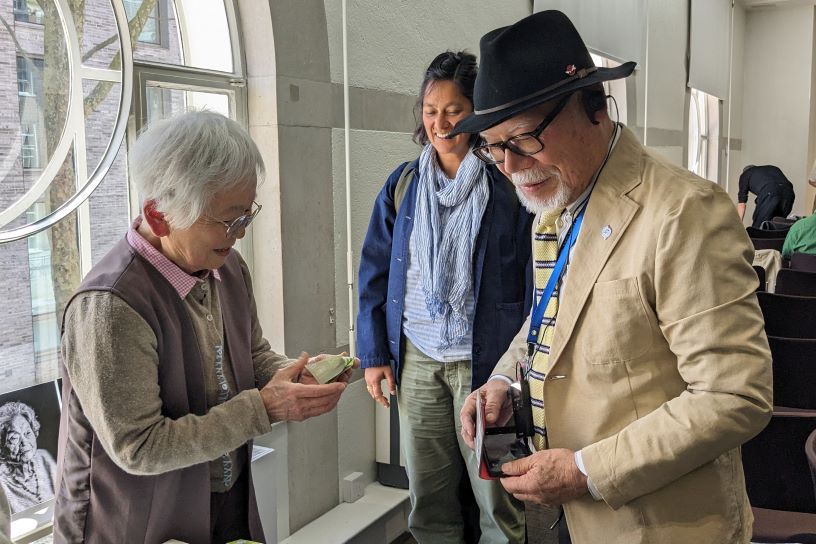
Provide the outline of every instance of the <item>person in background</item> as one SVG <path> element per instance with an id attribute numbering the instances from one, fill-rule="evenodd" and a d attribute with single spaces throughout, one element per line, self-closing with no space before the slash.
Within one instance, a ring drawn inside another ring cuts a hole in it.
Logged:
<path id="1" fill-rule="evenodd" d="M 755 292 L 757 281 L 751 262 L 755 251 L 724 190 L 647 150 L 630 130 L 610 118 L 602 82 L 628 76 L 635 69 L 632 61 L 613 68 L 598 68 L 571 21 L 560 11 L 541 11 L 481 37 L 481 66 L 474 92 L 474 112 L 457 124 L 452 134 L 478 133 L 484 142 L 472 151 L 488 164 L 495 164 L 513 182 L 528 208 L 538 213 L 533 240 L 537 302 L 535 308 L 484 386 L 469 396 L 461 413 L 464 438 L 473 445 L 477 402 L 484 402 L 487 423 L 503 424 L 512 411 L 506 392 L 519 374 L 529 386 L 534 454 L 502 465 L 504 487 L 521 500 L 563 507 L 573 544 L 631 544 L 748 543 L 752 533 L 752 514 L 745 486 L 739 447 L 765 427 L 772 413 L 771 357 Z"/>
<path id="2" fill-rule="evenodd" d="M 816 212 L 807 217 L 797 220 L 790 228 L 785 238 L 782 251 L 782 257 L 785 259 L 790 259 L 793 253 L 798 252 L 816 255 Z"/>
<path id="3" fill-rule="evenodd" d="M 362 250 L 359 275 L 358 353 L 371 397 L 388 408 L 388 393 L 397 395 L 402 447 L 404 452 L 412 507 L 408 527 L 419 543 L 462 543 L 465 529 L 457 493 L 464 464 L 480 511 L 481 542 L 524 542 L 525 526 L 522 504 L 508 495 L 498 482 L 479 479 L 478 459 L 460 438 L 458 412 L 469 392 L 483 384 L 524 318 L 529 306 L 531 288 L 529 235 L 532 217 L 520 205 L 511 186 L 494 167 L 486 166 L 468 152 L 476 139 L 469 136 L 447 137 L 455 124 L 472 111 L 472 92 L 477 69 L 473 54 L 446 52 L 435 57 L 425 72 L 417 103 L 421 118 L 413 137 L 423 147 L 418 159 L 397 166 L 376 198 Z M 382 391 L 381 381 L 386 380 L 388 391 Z"/>
<path id="4" fill-rule="evenodd" d="M 759 229 L 764 221 L 769 221 L 774 217 L 786 217 L 791 212 L 795 196 L 793 186 L 778 167 L 771 165 L 756 166 L 749 165 L 744 168 L 739 180 L 737 209 L 740 219 L 744 218 L 749 192 L 756 195 L 755 204 L 756 206 L 752 218 L 752 226 Z"/>
<path id="5" fill-rule="evenodd" d="M 25 403 L 15 401 L 3 404 L 0 408 L 0 486 L 8 499 L 12 513 L 16 513 L 54 498 L 56 464 L 51 454 L 47 450 L 36 447 L 40 429 L 40 424 L 33 409 Z"/>
<path id="6" fill-rule="evenodd" d="M 304 368 L 309 358 L 304 352 L 296 361 L 274 352 L 262 335 L 248 266 L 233 247 L 262 208 L 256 201 L 256 189 L 265 169 L 257 146 L 237 123 L 213 112 L 191 112 L 152 124 L 139 138 L 130 154 L 131 178 L 138 190 L 142 210 L 123 238 L 90 270 L 65 309 L 61 348 L 63 404 L 59 436 L 58 482 L 54 524 L 54 542 L 159 544 L 171 539 L 194 543 L 222 543 L 242 538 L 264 541 L 251 475 L 252 438 L 267 433 L 275 421 L 300 421 L 333 410 L 347 384 L 348 372 L 336 383 L 319 385 Z"/>

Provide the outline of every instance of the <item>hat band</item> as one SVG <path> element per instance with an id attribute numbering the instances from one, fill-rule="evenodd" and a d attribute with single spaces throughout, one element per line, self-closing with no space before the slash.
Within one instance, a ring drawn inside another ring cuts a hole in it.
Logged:
<path id="1" fill-rule="evenodd" d="M 545 88 L 525 96 L 517 99 L 492 108 L 480 110 L 474 110 L 474 114 L 481 115 L 492 113 L 511 107 L 551 91 L 569 83 L 576 79 L 581 79 L 589 75 L 597 70 L 597 67 L 592 67 L 588 68 L 583 68 L 577 71 L 574 75 L 567 78 Z"/>

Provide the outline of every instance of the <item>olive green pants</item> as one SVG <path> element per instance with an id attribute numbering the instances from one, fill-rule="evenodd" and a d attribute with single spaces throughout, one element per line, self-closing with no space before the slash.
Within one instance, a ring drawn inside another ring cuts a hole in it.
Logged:
<path id="1" fill-rule="evenodd" d="M 406 339 L 406 349 L 403 359 L 401 379 L 397 394 L 399 410 L 401 444 L 406 464 L 412 510 L 409 516 L 409 529 L 419 544 L 460 544 L 464 542 L 464 525 L 458 493 L 463 464 L 466 466 L 471 486 L 480 510 L 481 543 L 523 543 L 525 531 L 523 504 L 508 494 L 497 480 L 482 480 L 478 474 L 478 457 L 462 440 L 459 413 L 471 387 L 471 361 L 441 363 L 427 357 Z"/>

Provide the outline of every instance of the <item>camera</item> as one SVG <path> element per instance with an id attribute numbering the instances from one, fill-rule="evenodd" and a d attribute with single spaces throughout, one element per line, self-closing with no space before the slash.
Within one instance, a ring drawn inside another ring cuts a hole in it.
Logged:
<path id="1" fill-rule="evenodd" d="M 518 382 L 514 383 L 508 388 L 507 393 L 512 406 L 515 431 L 517 437 L 521 439 L 528 437 L 532 437 L 534 433 L 534 429 L 532 417 L 532 410 L 530 398 L 529 384 L 527 380 L 521 380 Z"/>

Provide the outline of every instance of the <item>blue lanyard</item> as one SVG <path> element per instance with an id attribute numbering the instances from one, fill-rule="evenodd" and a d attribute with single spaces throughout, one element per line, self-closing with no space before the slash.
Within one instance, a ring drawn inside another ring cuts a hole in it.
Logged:
<path id="1" fill-rule="evenodd" d="M 539 333 L 546 309 L 548 303 L 556 286 L 562 275 L 571 249 L 577 239 L 578 234 L 580 230 L 586 205 L 584 205 L 571 226 L 568 237 L 560 251 L 558 257 L 543 293 L 538 302 L 533 298 L 534 305 L 531 317 L 531 322 L 527 340 L 528 344 L 528 356 L 532 355 L 538 340 Z"/>

